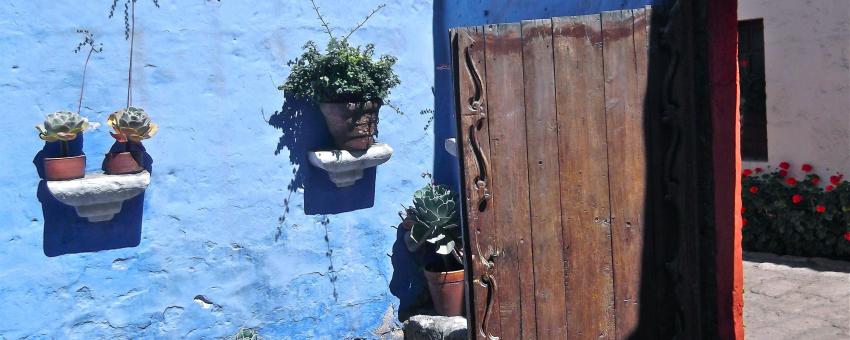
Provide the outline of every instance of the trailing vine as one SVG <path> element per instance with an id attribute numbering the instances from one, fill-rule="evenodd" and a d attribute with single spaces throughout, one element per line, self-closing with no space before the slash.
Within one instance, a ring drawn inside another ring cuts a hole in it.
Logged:
<path id="1" fill-rule="evenodd" d="M 109 18 L 113 17 L 118 6 L 119 1 L 123 1 L 124 7 L 125 40 L 129 40 L 130 44 L 128 73 L 127 94 L 126 109 L 129 109 L 132 103 L 132 78 L 134 46 L 135 14 L 135 4 L 138 0 L 113 0 L 112 4 L 109 11 Z M 159 0 L 152 0 L 153 4 L 159 9 Z"/>
<path id="2" fill-rule="evenodd" d="M 112 4 L 109 11 L 109 18 L 112 18 L 114 15 L 118 6 L 119 1 L 123 1 L 124 9 L 125 39 L 125 40 L 129 40 L 131 38 L 132 28 L 132 8 L 137 0 L 113 0 Z M 159 0 L 152 0 L 153 4 L 158 8 L 160 7 Z"/>

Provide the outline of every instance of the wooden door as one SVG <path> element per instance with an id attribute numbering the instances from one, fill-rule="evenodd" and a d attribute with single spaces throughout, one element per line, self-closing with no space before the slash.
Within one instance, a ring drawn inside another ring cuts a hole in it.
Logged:
<path id="1" fill-rule="evenodd" d="M 462 174 L 470 303 L 468 307 L 472 334 L 478 338 L 525 339 L 603 339 L 626 338 L 638 327 L 639 297 L 644 240 L 647 166 L 644 113 L 647 80 L 650 12 L 649 8 L 587 15 L 452 29 L 459 138 L 461 142 Z"/>

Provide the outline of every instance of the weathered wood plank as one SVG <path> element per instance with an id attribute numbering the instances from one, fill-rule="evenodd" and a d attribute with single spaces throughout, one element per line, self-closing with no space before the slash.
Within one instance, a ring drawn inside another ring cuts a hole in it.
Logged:
<path id="1" fill-rule="evenodd" d="M 467 305 L 470 338 L 487 339 L 487 334 L 500 335 L 498 315 L 494 312 L 498 309 L 498 296 L 492 296 L 488 302 L 488 289 L 492 287 L 481 281 L 489 273 L 481 258 L 497 249 L 496 234 L 492 204 L 484 198 L 484 194 L 491 194 L 488 175 L 489 168 L 487 162 L 490 158 L 489 133 L 485 118 L 487 113 L 487 92 L 485 80 L 486 74 L 483 26 L 453 29 L 451 33 L 453 48 L 453 63 L 455 78 L 455 95 L 458 124 L 458 135 L 461 164 L 461 178 L 463 190 L 467 248 L 468 254 L 465 258 L 469 285 L 467 291 L 472 293 Z M 493 312 L 487 312 L 489 302 Z"/>
<path id="2" fill-rule="evenodd" d="M 638 70 L 646 68 L 646 58 L 637 58 L 638 53 L 645 54 L 645 48 L 637 48 L 636 35 L 646 35 L 644 10 L 604 12 L 602 16 L 605 80 L 605 94 L 607 123 L 611 208 L 612 245 L 614 264 L 614 280 L 617 339 L 628 339 L 638 327 L 640 306 L 641 262 L 643 254 L 644 235 L 643 235 L 646 171 L 644 128 L 643 121 L 645 85 L 639 83 Z M 638 12 L 638 19 L 633 15 Z"/>
<path id="3" fill-rule="evenodd" d="M 555 73 L 560 156 L 560 184 L 563 234 L 565 244 L 564 251 L 566 262 L 566 298 L 568 334 L 570 339 L 612 339 L 615 333 L 611 244 L 607 157 L 606 126 L 604 99 L 603 57 L 600 15 L 574 17 L 553 18 Z"/>
<path id="4" fill-rule="evenodd" d="M 521 33 L 520 24 L 485 25 L 486 57 L 490 143 L 492 160 L 492 180 L 495 197 L 494 201 L 495 223 L 493 228 L 497 229 L 499 249 L 502 253 L 495 261 L 497 274 L 502 339 L 517 339 L 536 338 L 533 262 L 532 257 L 528 183 L 527 152 L 525 126 Z"/>
<path id="5" fill-rule="evenodd" d="M 554 63 L 552 49 L 552 30 L 551 19 L 525 21 L 521 22 L 522 30 L 523 64 L 526 126 L 531 217 L 532 241 L 535 297 L 536 305 L 537 335 L 539 339 L 566 339 L 565 279 L 564 275 L 559 180 L 558 128 L 555 96 Z"/>

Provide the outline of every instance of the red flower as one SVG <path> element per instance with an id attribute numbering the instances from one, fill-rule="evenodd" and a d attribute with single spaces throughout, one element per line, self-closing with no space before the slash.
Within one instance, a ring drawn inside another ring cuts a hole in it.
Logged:
<path id="1" fill-rule="evenodd" d="M 803 196 L 799 194 L 796 194 L 792 196 L 792 202 L 795 204 L 797 204 L 801 202 L 803 198 Z"/>
<path id="2" fill-rule="evenodd" d="M 842 179 L 843 179 L 843 175 L 839 174 L 838 174 L 830 177 L 830 182 L 834 185 L 839 185 Z"/>
<path id="3" fill-rule="evenodd" d="M 821 204 L 818 204 L 816 207 L 816 212 L 820 213 L 824 213 L 826 210 L 825 206 Z"/>
<path id="4" fill-rule="evenodd" d="M 845 240 L 850 241 L 850 231 L 848 231 L 844 233 L 844 236 Z"/>
<path id="5" fill-rule="evenodd" d="M 814 176 L 810 178 L 811 183 L 814 185 L 818 185 L 820 181 L 820 178 L 818 176 Z"/>
<path id="6" fill-rule="evenodd" d="M 754 169 L 755 171 L 755 173 L 760 173 L 764 170 L 762 168 L 758 167 Z"/>
<path id="7" fill-rule="evenodd" d="M 790 164 L 787 162 L 781 162 L 779 165 L 780 168 L 786 170 L 788 170 L 790 168 Z"/>
<path id="8" fill-rule="evenodd" d="M 779 177 L 784 178 L 788 175 L 788 172 L 785 170 L 780 170 L 778 173 Z"/>
<path id="9" fill-rule="evenodd" d="M 744 171 L 743 169 L 742 176 L 745 177 L 752 175 L 753 171 L 749 169 L 745 169 Z"/>
<path id="10" fill-rule="evenodd" d="M 831 191 L 835 188 L 831 185 L 827 185 L 825 188 L 825 191 Z"/>
<path id="11" fill-rule="evenodd" d="M 741 59 L 740 62 L 740 66 L 744 68 L 748 67 L 748 60 L 744 59 Z"/>
<path id="12" fill-rule="evenodd" d="M 797 180 L 795 178 L 791 177 L 790 177 L 786 179 L 786 183 L 791 186 L 795 186 L 797 184 Z"/>
<path id="13" fill-rule="evenodd" d="M 754 194 L 756 194 L 759 190 L 760 189 L 756 186 L 751 186 L 749 189 L 750 192 Z"/>
<path id="14" fill-rule="evenodd" d="M 748 223 L 747 219 L 746 218 L 742 218 L 742 227 L 747 225 Z M 847 233 L 850 234 L 850 232 Z"/>
<path id="15" fill-rule="evenodd" d="M 813 170 L 813 166 L 807 163 L 805 164 L 803 164 L 801 168 L 802 170 L 803 171 L 807 173 Z"/>
<path id="16" fill-rule="evenodd" d="M 741 209 L 741 214 L 743 214 L 746 210 L 746 209 L 743 205 Z"/>

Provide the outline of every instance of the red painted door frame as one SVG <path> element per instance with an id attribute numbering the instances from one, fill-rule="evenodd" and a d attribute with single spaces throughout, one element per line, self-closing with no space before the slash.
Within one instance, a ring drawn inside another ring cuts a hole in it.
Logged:
<path id="1" fill-rule="evenodd" d="M 737 0 L 708 0 L 708 30 L 710 42 L 709 56 L 709 68 L 712 124 L 713 128 L 713 158 L 715 193 L 714 198 L 716 237 L 716 263 L 718 322 L 719 334 L 722 339 L 744 339 L 743 324 L 743 284 L 741 234 L 742 223 L 740 212 L 742 206 L 740 177 L 741 169 L 740 145 L 739 102 L 737 51 Z"/>

